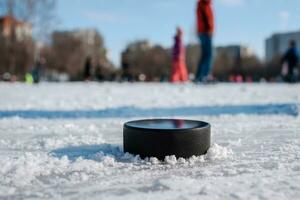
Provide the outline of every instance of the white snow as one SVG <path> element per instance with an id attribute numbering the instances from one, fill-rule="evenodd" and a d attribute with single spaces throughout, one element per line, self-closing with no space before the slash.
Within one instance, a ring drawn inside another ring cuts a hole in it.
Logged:
<path id="1" fill-rule="evenodd" d="M 8 84 L 0 83 L 0 102 L 0 199 L 176 199 L 287 199 L 296 200 L 300 198 L 300 118 L 298 114 L 300 106 L 300 85 L 270 84 L 237 85 L 223 84 L 200 86 L 190 84 L 184 85 L 156 84 L 81 83 L 69 84 L 43 84 L 31 86 L 22 84 Z M 213 144 L 207 155 L 185 159 L 169 156 L 163 161 L 153 158 L 142 160 L 138 157 L 122 152 L 122 126 L 125 121 L 152 117 L 177 117 L 208 121 L 212 124 Z"/>

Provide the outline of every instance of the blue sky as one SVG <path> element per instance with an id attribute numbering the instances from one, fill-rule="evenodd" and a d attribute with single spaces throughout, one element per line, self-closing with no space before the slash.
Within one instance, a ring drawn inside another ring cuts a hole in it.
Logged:
<path id="1" fill-rule="evenodd" d="M 59 22 L 56 28 L 62 30 L 66 29 L 85 28 L 95 28 L 99 30 L 105 39 L 106 46 L 109 50 L 109 55 L 115 64 L 119 64 L 119 55 L 128 43 L 138 39 L 147 39 L 153 43 L 160 44 L 167 47 L 172 45 L 174 32 L 177 25 L 181 25 L 185 31 L 185 42 L 196 42 L 195 31 L 195 12 L 196 0 L 109 0 L 59 0 L 57 7 Z M 247 45 L 253 49 L 260 57 L 264 58 L 264 39 L 275 32 L 279 32 L 300 30 L 300 0 L 213 0 L 216 19 L 215 45 L 239 44 L 238 43 Z"/>

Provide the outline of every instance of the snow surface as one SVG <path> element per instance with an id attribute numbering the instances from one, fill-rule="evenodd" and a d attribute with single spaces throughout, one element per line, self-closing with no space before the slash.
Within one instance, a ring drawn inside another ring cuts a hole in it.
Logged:
<path id="1" fill-rule="evenodd" d="M 202 86 L 189 84 L 185 85 L 155 84 L 82 83 L 70 84 L 43 84 L 31 86 L 20 84 L 8 84 L 0 83 L 0 90 L 0 181 L 0 199 L 176 199 L 281 199 L 300 199 L 300 119 L 299 115 L 300 101 L 300 85 L 270 84 L 237 85 L 223 84 Z M 122 127 L 124 122 L 131 120 L 150 117 L 180 117 L 207 121 L 212 124 L 213 144 L 207 155 L 185 159 L 169 156 L 162 162 L 154 158 L 142 160 L 137 156 L 122 153 Z"/>

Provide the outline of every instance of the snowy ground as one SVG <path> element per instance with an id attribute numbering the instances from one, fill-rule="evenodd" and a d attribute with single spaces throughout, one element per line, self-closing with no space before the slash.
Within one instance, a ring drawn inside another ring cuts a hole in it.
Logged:
<path id="1" fill-rule="evenodd" d="M 299 115 L 300 95 L 300 85 L 270 85 L 266 84 L 242 85 L 221 84 L 208 86 L 156 84 L 95 84 L 91 83 L 61 84 L 42 84 L 35 87 L 21 84 L 8 84 L 0 83 L 0 199 L 169 199 L 295 199 L 300 199 L 300 119 Z M 163 163 L 153 158 L 145 161 L 122 152 L 122 124 L 129 120 L 151 117 L 183 117 L 189 119 L 205 120 L 212 124 L 213 138 L 213 145 L 207 156 L 194 157 L 187 160 L 168 157 Z"/>

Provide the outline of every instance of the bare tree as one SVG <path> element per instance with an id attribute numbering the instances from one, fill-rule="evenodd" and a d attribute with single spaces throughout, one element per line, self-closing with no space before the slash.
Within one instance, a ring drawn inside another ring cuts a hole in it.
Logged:
<path id="1" fill-rule="evenodd" d="M 105 69 L 110 69 L 114 68 L 107 57 L 106 49 L 104 45 L 104 41 L 102 36 L 97 30 L 91 30 L 60 31 L 53 32 L 52 37 L 51 45 L 44 47 L 41 52 L 43 57 L 46 58 L 47 62 L 46 66 L 47 70 L 54 71 L 60 73 L 66 73 L 70 76 L 71 80 L 82 80 L 83 76 L 84 66 L 85 61 L 90 56 L 93 69 L 95 72 L 97 67 L 102 67 L 101 71 L 102 70 L 111 71 Z"/>
<path id="2" fill-rule="evenodd" d="M 55 10 L 56 0 L 0 0 L 0 15 L 6 15 L 13 16 L 18 19 L 24 22 L 31 24 L 37 37 L 45 39 L 45 36 L 48 36 L 53 26 L 52 25 L 55 20 L 55 16 L 54 12 Z"/>
<path id="3" fill-rule="evenodd" d="M 171 50 L 163 47 L 159 45 L 152 45 L 147 41 L 136 41 L 129 44 L 123 52 L 122 63 L 126 63 L 127 67 L 123 66 L 123 70 L 126 70 L 132 77 L 136 77 L 142 74 L 146 75 L 148 81 L 156 81 L 169 76 L 171 68 Z M 124 67 L 127 68 L 129 69 L 124 69 Z"/>
<path id="4" fill-rule="evenodd" d="M 31 35 L 26 35 L 22 40 L 18 40 L 16 32 L 18 24 L 21 22 L 25 22 L 29 26 L 32 28 L 35 35 L 39 40 L 45 40 L 48 36 L 51 31 L 51 27 L 50 25 L 54 18 L 55 0 L 0 0 L 0 15 L 6 16 L 10 16 L 9 36 L 4 36 L 0 38 L 2 46 L 3 55 L 0 59 L 0 67 L 1 71 L 7 71 L 13 74 L 22 76 L 33 64 L 35 53 L 36 55 L 34 42 Z"/>

